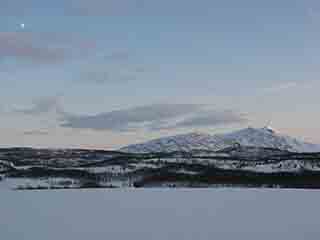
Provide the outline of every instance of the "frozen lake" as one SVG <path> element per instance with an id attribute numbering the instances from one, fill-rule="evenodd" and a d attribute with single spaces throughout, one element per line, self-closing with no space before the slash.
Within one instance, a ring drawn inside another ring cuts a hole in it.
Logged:
<path id="1" fill-rule="evenodd" d="M 13 240 L 29 239 L 36 240 L 73 240 L 103 239 L 122 240 L 126 239 L 135 240 L 162 240 L 166 239 L 181 240 L 194 240 L 211 239 L 227 240 L 231 239 L 246 240 L 262 240 L 279 239 L 284 240 L 319 239 L 320 233 L 319 213 L 320 191 L 289 190 L 223 189 L 144 189 L 134 190 L 119 189 L 111 190 L 78 190 L 56 191 L 40 191 L 36 192 L 26 191 L 11 191 L 1 190 L 0 225 L 0 239 Z"/>

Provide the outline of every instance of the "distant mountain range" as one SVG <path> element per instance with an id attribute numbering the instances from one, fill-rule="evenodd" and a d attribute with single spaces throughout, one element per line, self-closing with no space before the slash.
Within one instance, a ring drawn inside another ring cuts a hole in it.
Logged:
<path id="1" fill-rule="evenodd" d="M 231 133 L 212 135 L 201 133 L 191 133 L 156 139 L 144 143 L 131 145 L 120 149 L 121 152 L 136 153 L 161 152 L 169 152 L 178 151 L 189 152 L 195 150 L 218 151 L 237 145 L 264 148 L 270 148 L 299 153 L 303 152 L 307 153 L 314 152 L 320 152 L 320 145 L 318 145 L 302 141 L 292 137 L 281 134 L 269 127 L 265 127 L 263 128 L 248 128 L 237 131 Z"/>
<path id="2" fill-rule="evenodd" d="M 320 146 L 302 141 L 279 133 L 267 127 L 262 129 L 248 128 L 226 134 L 213 135 L 198 133 L 192 133 L 157 139 L 145 143 L 133 145 L 120 149 L 121 151 L 88 150 L 84 149 L 43 149 L 21 148 L 0 148 L 0 188 L 21 190 L 87 188 L 132 187 L 217 187 L 221 186 L 289 188 L 311 188 L 320 189 Z"/>

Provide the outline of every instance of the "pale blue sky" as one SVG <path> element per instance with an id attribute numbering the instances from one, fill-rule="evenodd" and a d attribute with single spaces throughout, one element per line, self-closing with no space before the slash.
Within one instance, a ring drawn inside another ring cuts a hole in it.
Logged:
<path id="1" fill-rule="evenodd" d="M 192 131 L 202 131 L 213 133 L 250 126 L 261 127 L 271 122 L 273 127 L 284 133 L 320 143 L 319 126 L 320 114 L 317 110 L 319 103 L 318 91 L 320 86 L 319 75 L 320 52 L 319 43 L 320 3 L 315 0 L 271 0 L 267 1 L 247 0 L 240 1 L 234 0 L 217 1 L 211 0 L 190 1 L 174 0 L 155 1 L 137 0 L 70 0 L 42 1 L 31 0 L 26 3 L 16 0 L 0 0 L 0 101 L 1 133 L 0 146 L 81 147 L 114 148 L 160 136 Z M 189 122 L 187 128 L 183 121 Z M 26 28 L 21 28 L 23 22 Z"/>

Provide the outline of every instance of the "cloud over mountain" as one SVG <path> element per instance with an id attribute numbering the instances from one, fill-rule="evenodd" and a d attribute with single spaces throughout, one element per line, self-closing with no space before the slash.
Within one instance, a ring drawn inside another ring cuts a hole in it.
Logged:
<path id="1" fill-rule="evenodd" d="M 153 104 L 155 105 L 150 105 L 132 108 L 124 110 L 120 110 L 102 113 L 90 116 L 91 115 L 65 115 L 63 123 L 61 125 L 62 127 L 78 129 L 106 130 L 117 131 L 127 131 L 143 129 L 152 130 L 159 130 L 176 128 L 199 127 L 203 127 L 245 122 L 246 120 L 242 115 L 231 111 L 220 111 L 207 109 L 207 105 L 195 104 Z"/>

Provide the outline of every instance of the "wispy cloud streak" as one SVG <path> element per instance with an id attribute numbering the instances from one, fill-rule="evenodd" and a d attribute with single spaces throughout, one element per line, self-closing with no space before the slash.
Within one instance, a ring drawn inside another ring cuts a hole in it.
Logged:
<path id="1" fill-rule="evenodd" d="M 69 114 L 64 116 L 64 122 L 60 125 L 63 127 L 77 129 L 107 130 L 116 131 L 134 131 L 144 129 L 155 131 L 167 129 L 173 129 L 195 127 L 204 127 L 237 123 L 243 123 L 247 121 L 242 115 L 231 111 L 215 111 L 206 109 L 206 105 L 188 104 L 154 104 L 156 105 L 151 105 L 122 110 L 113 111 L 90 116 L 83 115 L 77 116 Z"/>

